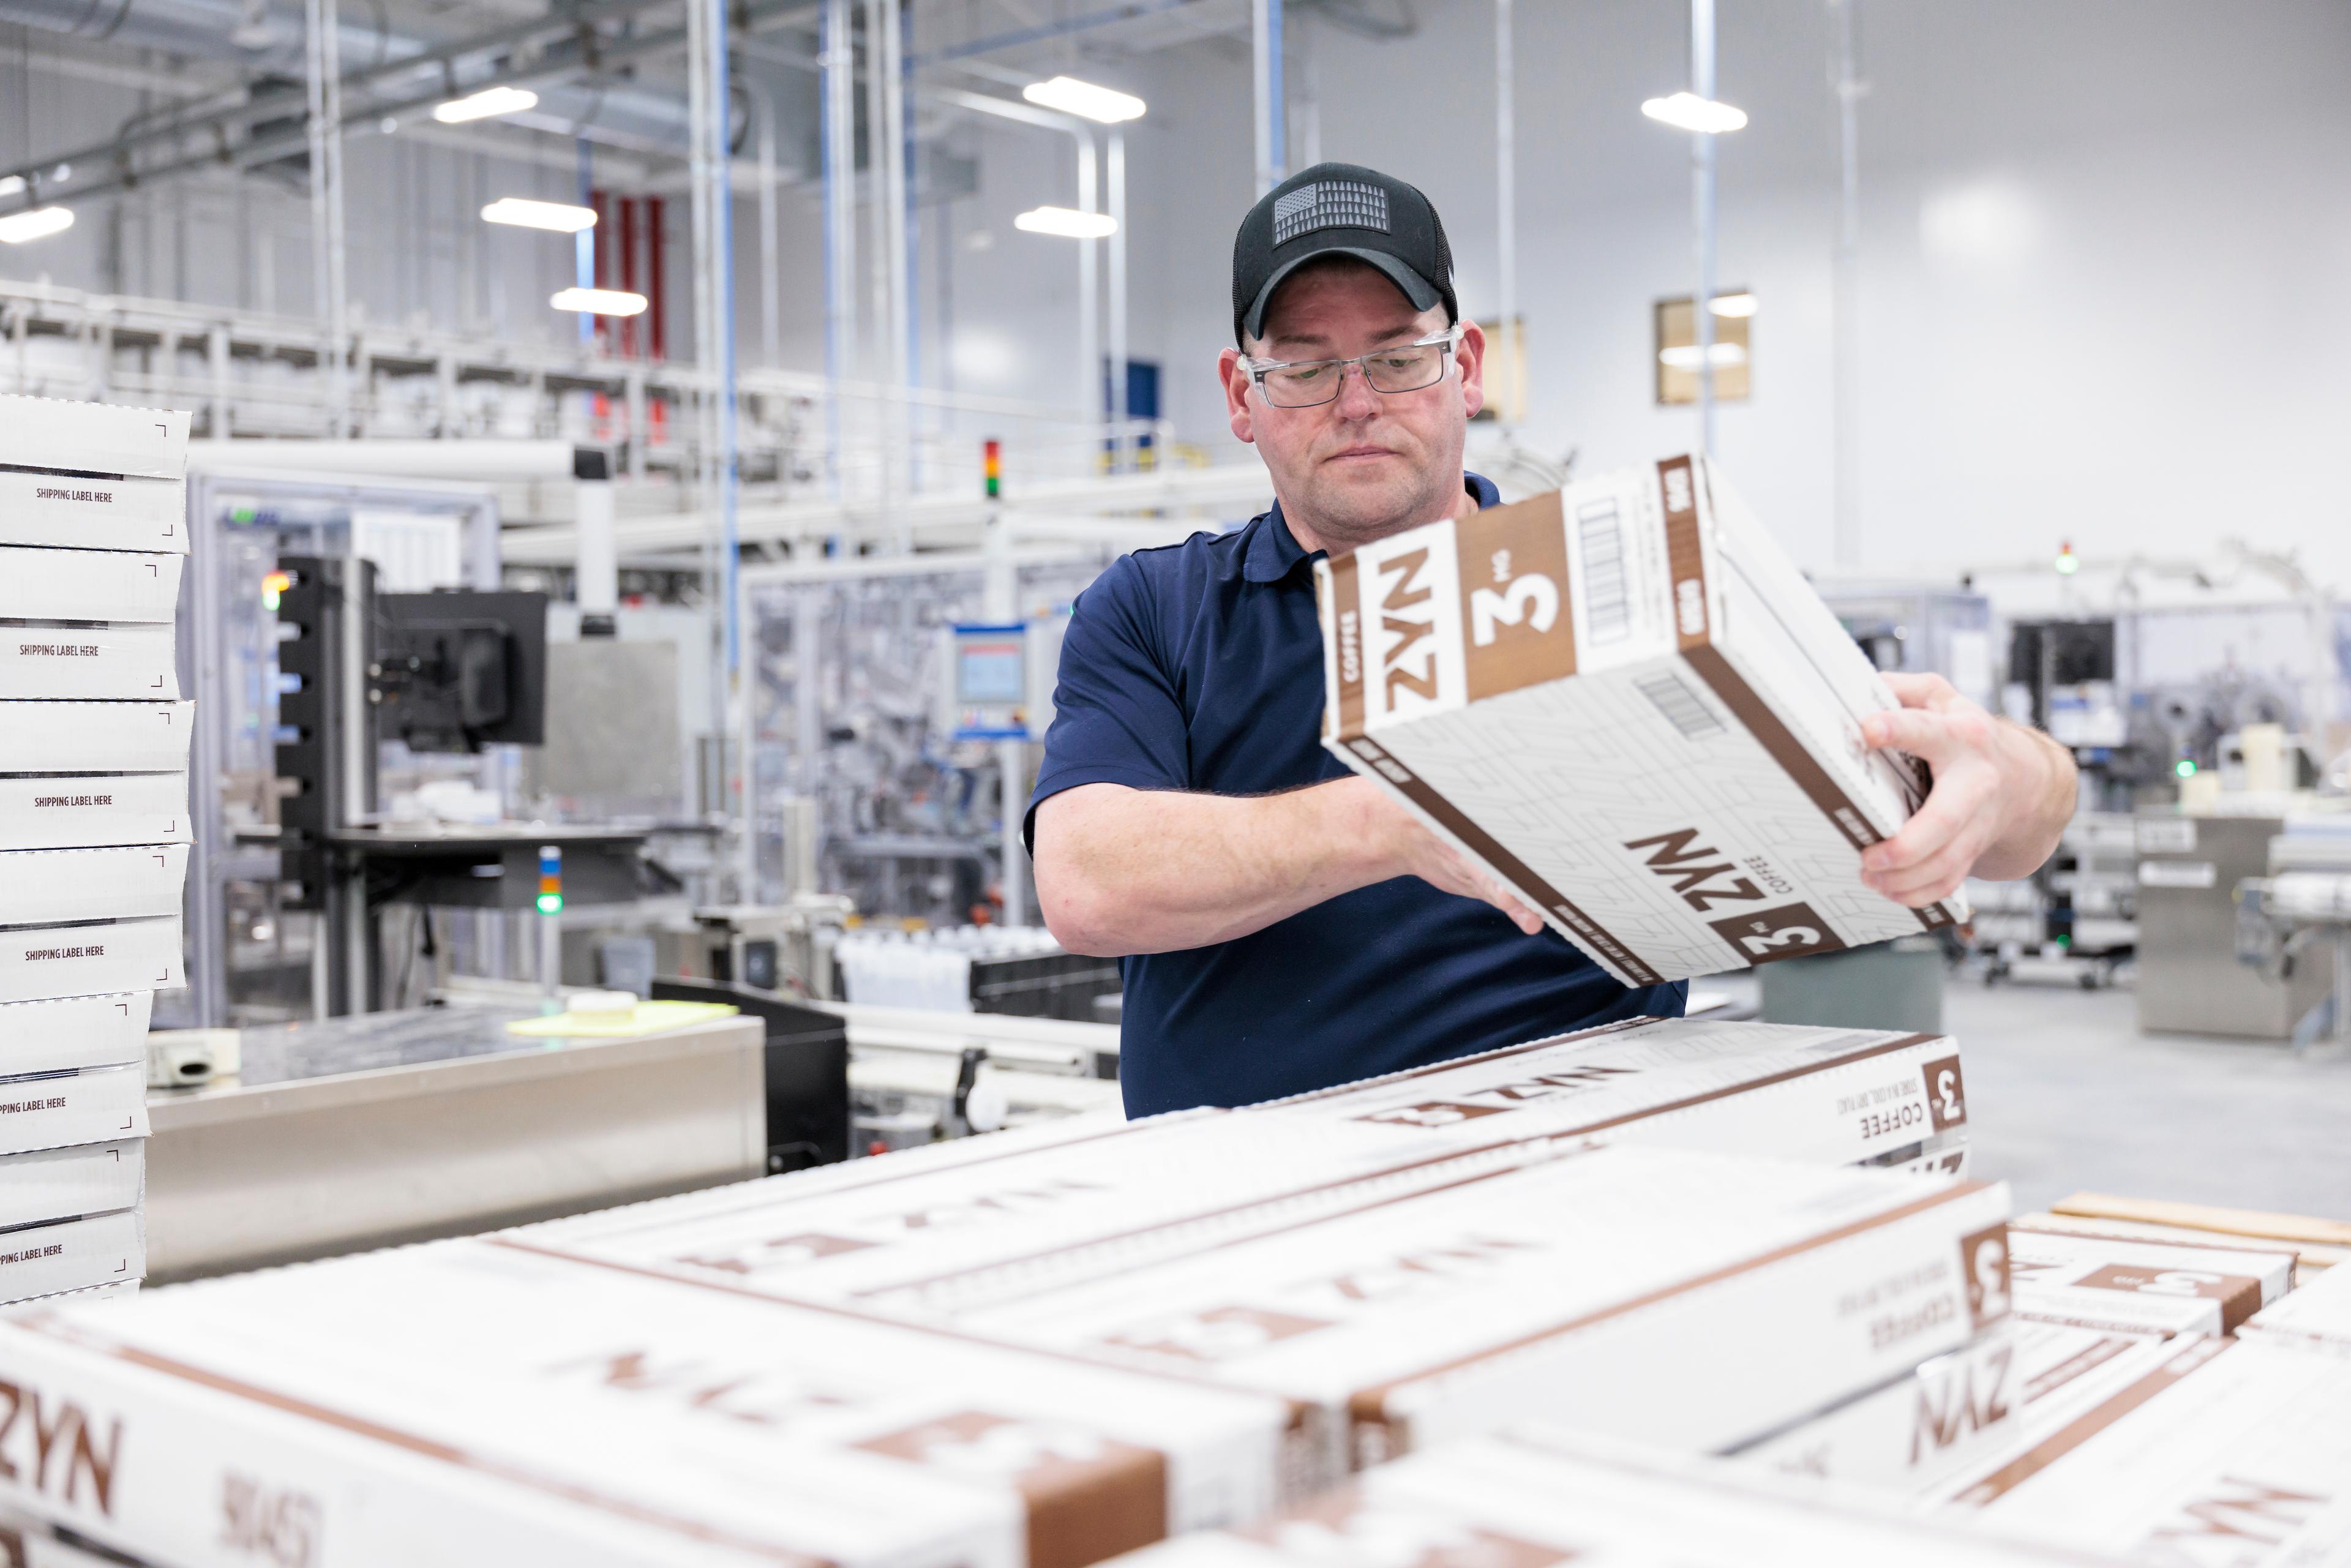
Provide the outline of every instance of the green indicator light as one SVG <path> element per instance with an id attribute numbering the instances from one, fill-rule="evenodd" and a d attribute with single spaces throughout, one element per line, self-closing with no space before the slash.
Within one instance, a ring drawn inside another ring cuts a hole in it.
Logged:
<path id="1" fill-rule="evenodd" d="M 2198 765 L 2194 760 L 2183 758 L 2175 765 L 2175 773 L 2178 778 L 2185 779 L 2193 776 L 2198 770 Z"/>
<path id="2" fill-rule="evenodd" d="M 559 894 L 547 893 L 537 896 L 537 909 L 543 915 L 553 915 L 560 913 L 563 906 L 563 896 Z"/>
<path id="3" fill-rule="evenodd" d="M 240 525 L 249 525 L 255 520 L 256 513 L 252 507 L 237 507 L 231 511 L 231 521 Z"/>

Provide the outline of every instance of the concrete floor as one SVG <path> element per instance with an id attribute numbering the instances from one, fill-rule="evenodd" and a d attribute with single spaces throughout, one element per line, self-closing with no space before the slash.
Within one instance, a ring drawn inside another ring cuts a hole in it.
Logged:
<path id="1" fill-rule="evenodd" d="M 2080 1190 L 2351 1218 L 2351 1056 L 2296 1056 L 2282 1044 L 2137 1033 L 2132 993 L 2013 984 L 1993 988 L 1954 978 L 1945 993 L 1944 1028 L 1960 1042 L 1969 1093 L 1975 1177 L 2011 1182 L 2020 1213 Z"/>

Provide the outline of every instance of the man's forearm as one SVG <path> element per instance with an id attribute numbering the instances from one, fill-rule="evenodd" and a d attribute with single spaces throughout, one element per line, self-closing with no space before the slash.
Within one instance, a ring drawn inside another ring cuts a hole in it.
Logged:
<path id="1" fill-rule="evenodd" d="M 1389 838 L 1374 788 L 1361 779 L 1342 779 L 1276 795 L 1243 798 L 1089 784 L 1053 797 L 1038 809 L 1036 876 L 1040 904 L 1056 938 L 1073 951 L 1108 956 L 1174 951 L 1234 939 L 1349 891 L 1400 873 L 1389 862 Z"/>
<path id="2" fill-rule="evenodd" d="M 2071 753 L 2042 731 L 2000 719 L 2003 740 L 2014 748 L 2018 776 L 2028 782 L 2030 808 L 2019 813 L 2009 831 L 1979 858 L 1972 874 L 1994 880 L 2028 876 L 2053 854 L 2077 803 L 2078 771 Z"/>

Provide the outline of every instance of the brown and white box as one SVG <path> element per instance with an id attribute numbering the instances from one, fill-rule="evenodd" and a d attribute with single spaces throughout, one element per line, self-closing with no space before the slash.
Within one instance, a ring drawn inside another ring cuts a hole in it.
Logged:
<path id="1" fill-rule="evenodd" d="M 1077 1286 L 992 1292 L 983 1303 L 935 1320 L 987 1337 L 1278 1395 L 1322 1412 L 1356 1466 L 1547 1411 L 1571 1410 L 1593 1431 L 1705 1450 L 1750 1440 L 1959 1347 L 2007 1311 L 2002 1189 L 1959 1184 L 1929 1190 L 1892 1174 L 1628 1146 L 1594 1148 L 1393 1201 L 1366 1189 L 1353 1213 L 1224 1241 L 1210 1224 L 1195 1231 L 1193 1254 Z"/>
<path id="2" fill-rule="evenodd" d="M 565 1564 L 970 1564 L 977 1568 L 1074 1568 L 1176 1531 L 1242 1522 L 1276 1505 L 1291 1413 L 1280 1401 L 1113 1370 L 549 1255 L 509 1238 L 382 1252 L 0 1322 L 0 1387 L 15 1390 L 26 1417 L 0 1432 L 0 1491 L 18 1507 L 117 1550 L 195 1568 L 297 1561 L 318 1568 Z M 35 1446 L 30 1417 L 37 1402 L 47 1438 Z"/>
<path id="3" fill-rule="evenodd" d="M 2010 1240 L 2019 1308 L 2042 1318 L 2110 1331 L 2214 1334 L 2231 1333 L 2266 1304 L 2285 1295 L 2292 1282 L 2293 1256 L 2273 1251 L 2239 1251 L 2221 1245 L 2159 1241 L 2043 1229 L 2011 1224 Z"/>
<path id="4" fill-rule="evenodd" d="M 1966 1099 L 1956 1048 L 1948 1038 L 1645 1019 L 1228 1113 L 1195 1113 L 1050 1143 L 990 1137 L 954 1164 L 893 1154 L 820 1182 L 798 1175 L 551 1224 L 543 1230 L 558 1243 L 621 1261 L 722 1278 L 740 1287 L 901 1312 L 966 1311 L 995 1296 L 1130 1271 L 1159 1259 L 1182 1257 L 1206 1228 L 1228 1242 L 1409 1196 L 1472 1183 L 1578 1148 L 1586 1137 L 1849 1164 L 1916 1144 L 1923 1131 L 1964 1131 Z"/>
<path id="5" fill-rule="evenodd" d="M 1909 1516 L 1865 1494 L 1778 1483 L 1768 1475 L 1632 1446 L 1600 1442 L 1552 1423 L 1531 1423 L 1492 1437 L 1448 1445 L 1364 1473 L 1349 1486 L 1250 1527 L 1187 1536 L 1122 1559 L 1122 1568 L 1561 1568 L 1570 1564 L 1688 1568 L 1991 1568 L 1997 1564 L 2087 1567 L 2096 1561 L 1945 1520 Z"/>
<path id="6" fill-rule="evenodd" d="M 1909 758 L 1865 749 L 1859 722 L 1896 702 L 1851 638 L 1708 461 L 1680 456 L 1592 479 L 1533 500 L 1410 529 L 1317 566 L 1326 648 L 1326 747 L 1512 888 L 1622 983 L 1646 985 L 1941 928 L 1966 917 L 1956 899 L 1913 911 L 1882 897 L 1860 881 L 1860 852 L 1895 832 L 1924 797 L 1924 772 Z"/>

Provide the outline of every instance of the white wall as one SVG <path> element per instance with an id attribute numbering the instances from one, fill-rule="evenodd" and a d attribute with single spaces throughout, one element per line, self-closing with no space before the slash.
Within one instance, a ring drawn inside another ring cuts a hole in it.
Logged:
<path id="1" fill-rule="evenodd" d="M 2344 444 L 2351 329 L 2335 300 L 2351 276 L 2350 9 L 2330 0 L 2214 5 L 2185 0 L 1861 0 L 1869 97 L 1863 105 L 1864 561 L 1872 568 L 2053 557 L 2062 538 L 2085 552 L 2195 552 L 2230 533 L 2300 549 L 2335 580 L 2351 585 L 2351 527 L 2325 457 Z M 1639 117 L 1639 99 L 1683 85 L 1683 10 L 1669 0 L 1519 5 L 1520 297 L 1532 340 L 1532 446 L 1579 449 L 1587 466 L 1633 463 L 1689 442 L 1694 418 L 1652 402 L 1650 304 L 1692 287 L 1686 140 Z M 1721 146 L 1721 280 L 1760 292 L 1754 398 L 1722 410 L 1719 449 L 1731 476 L 1808 564 L 1831 560 L 1833 490 L 1830 274 L 1836 214 L 1836 151 L 1824 9 L 1798 0 L 1724 0 L 1719 91 L 1754 119 Z M 1301 45 L 1320 52 L 1323 155 L 1372 163 L 1423 185 L 1449 223 L 1465 309 L 1488 313 L 1495 304 L 1490 6 L 1482 0 L 1421 0 L 1418 37 L 1381 47 L 1311 26 Z M 1149 311 L 1184 434 L 1229 446 L 1207 363 L 1227 338 L 1229 235 L 1250 193 L 1247 64 L 1199 49 L 1169 58 L 1148 87 L 1150 185 L 1134 236 L 1161 268 L 1165 291 Z"/>

